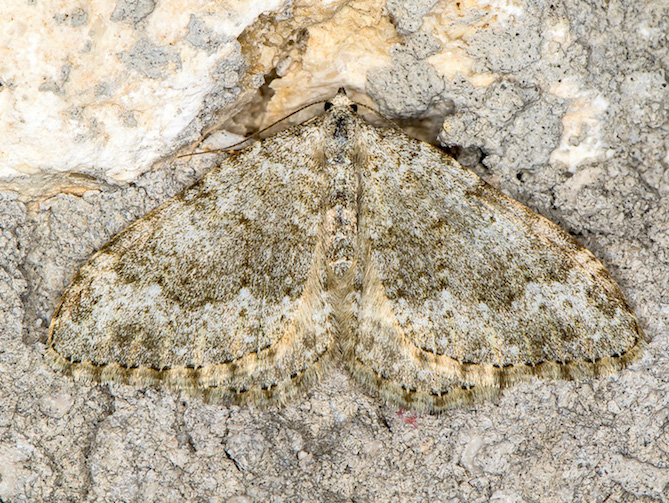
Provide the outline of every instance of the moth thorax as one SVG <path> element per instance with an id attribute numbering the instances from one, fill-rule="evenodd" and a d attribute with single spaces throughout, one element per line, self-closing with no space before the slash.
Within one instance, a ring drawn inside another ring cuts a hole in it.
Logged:
<path id="1" fill-rule="evenodd" d="M 342 277 L 351 266 L 355 255 L 355 249 L 357 241 L 357 226 L 358 204 L 357 199 L 359 179 L 351 162 L 334 169 L 328 185 L 328 190 L 325 214 L 326 258 L 330 268 L 337 277 Z"/>

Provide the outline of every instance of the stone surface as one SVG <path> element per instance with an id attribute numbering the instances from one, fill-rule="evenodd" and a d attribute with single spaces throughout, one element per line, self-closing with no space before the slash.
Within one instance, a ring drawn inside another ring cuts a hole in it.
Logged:
<path id="1" fill-rule="evenodd" d="M 0 181 L 21 180 L 24 185 L 36 185 L 28 176 L 40 173 L 79 173 L 121 181 L 131 180 L 174 149 L 199 138 L 199 132 L 214 121 L 213 115 L 241 93 L 241 77 L 247 71 L 237 38 L 261 13 L 283 9 L 286 3 L 277 0 L 236 5 L 232 2 L 220 2 L 218 9 L 212 10 L 195 1 L 162 2 L 121 0 L 117 3 L 92 1 L 82 3 L 60 0 L 43 5 L 35 3 L 12 3 L 5 12 L 0 37 L 3 49 L 0 67 L 3 95 L 0 110 L 3 138 L 3 162 L 0 168 Z"/>
<path id="2" fill-rule="evenodd" d="M 196 500 L 221 501 L 419 501 L 663 501 L 669 499 L 669 359 L 667 355 L 669 310 L 669 173 L 666 66 L 667 5 L 661 0 L 646 3 L 569 1 L 565 3 L 438 2 L 417 22 L 416 13 L 375 2 L 333 2 L 326 5 L 224 2 L 206 8 L 183 2 L 62 2 L 11 6 L 2 21 L 0 187 L 0 499 L 8 501 Z M 642 361 L 616 376 L 578 383 L 535 381 L 507 390 L 501 399 L 437 416 L 415 416 L 380 405 L 339 372 L 284 408 L 263 410 L 209 405 L 162 390 L 80 384 L 50 370 L 43 358 L 45 329 L 63 290 L 86 258 L 112 235 L 197 178 L 217 161 L 209 156 L 155 164 L 159 160 L 205 136 L 214 124 L 231 118 L 248 128 L 283 116 L 304 103 L 329 97 L 343 84 L 355 98 L 402 118 L 446 145 L 495 186 L 563 226 L 601 259 L 621 286 L 652 341 Z"/>

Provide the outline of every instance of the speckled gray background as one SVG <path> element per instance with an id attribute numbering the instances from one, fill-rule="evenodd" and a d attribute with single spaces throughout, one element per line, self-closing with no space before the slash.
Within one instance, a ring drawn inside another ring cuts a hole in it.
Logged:
<path id="1" fill-rule="evenodd" d="M 497 187 L 563 226 L 601 259 L 624 290 L 651 342 L 643 360 L 616 376 L 579 383 L 532 381 L 506 391 L 500 399 L 436 416 L 417 416 L 383 405 L 359 389 L 343 372 L 336 372 L 317 387 L 284 408 L 267 410 L 209 405 L 162 390 L 77 383 L 51 370 L 42 359 L 47 324 L 65 286 L 88 256 L 114 234 L 200 176 L 215 160 L 167 164 L 126 186 L 99 185 L 100 189 L 79 195 L 59 194 L 35 204 L 10 191 L 0 193 L 0 496 L 1 501 L 369 501 L 461 501 L 558 502 L 669 501 L 669 288 L 669 213 L 667 43 L 669 9 L 665 1 L 611 2 L 532 2 L 521 21 L 505 31 L 485 31 L 467 43 L 477 64 L 505 76 L 490 87 L 474 87 L 464 79 L 442 80 L 424 60 L 431 50 L 429 37 L 411 38 L 433 2 L 387 2 L 406 44 L 395 49 L 392 66 L 368 74 L 367 91 L 387 116 L 414 117 L 442 108 L 449 133 L 440 138 L 445 145 L 461 147 L 462 160 Z M 569 104 L 541 91 L 541 82 L 562 72 L 578 76 L 577 88 L 595 89 L 609 102 L 602 134 L 612 152 L 608 159 L 579 167 L 589 175 L 574 184 L 575 173 L 548 161 L 562 134 L 561 119 Z M 574 41 L 559 60 L 544 61 L 539 51 L 545 26 L 556 20 L 567 20 Z M 223 107 L 231 97 L 228 92 L 217 104 Z"/>

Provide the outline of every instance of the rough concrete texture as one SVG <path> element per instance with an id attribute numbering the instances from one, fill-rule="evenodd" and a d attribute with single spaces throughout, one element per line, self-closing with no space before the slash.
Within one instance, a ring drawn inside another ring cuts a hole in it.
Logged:
<path id="1" fill-rule="evenodd" d="M 669 211 L 667 45 L 669 10 L 664 0 L 640 2 L 536 2 L 388 2 L 335 2 L 321 8 L 295 2 L 289 10 L 256 2 L 243 19 L 224 1 L 208 11 L 150 1 L 119 1 L 116 5 L 62 1 L 26 32 L 29 5 L 0 21 L 5 39 L 0 74 L 3 127 L 0 212 L 0 501 L 459 501 L 560 502 L 669 501 Z M 501 398 L 438 416 L 417 416 L 382 405 L 338 372 L 284 408 L 264 410 L 204 404 L 160 389 L 80 384 L 51 370 L 42 359 L 47 324 L 65 286 L 88 256 L 116 232 L 200 176 L 217 161 L 209 155 L 152 166 L 155 159 L 207 133 L 216 116 L 230 117 L 232 109 L 272 116 L 333 92 L 343 84 L 360 100 L 369 95 L 383 114 L 439 127 L 439 140 L 488 181 L 566 228 L 601 259 L 621 285 L 651 341 L 643 360 L 616 376 L 576 383 L 531 381 L 507 390 Z M 58 56 L 43 49 L 54 32 L 80 49 Z M 252 95 L 266 75 L 271 82 L 255 107 L 230 104 Z M 203 87 L 173 86 L 188 79 L 205 79 Z"/>

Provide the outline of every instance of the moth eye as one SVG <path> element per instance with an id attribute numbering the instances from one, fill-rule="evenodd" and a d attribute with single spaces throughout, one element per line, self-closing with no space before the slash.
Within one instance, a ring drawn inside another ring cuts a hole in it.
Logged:
<path id="1" fill-rule="evenodd" d="M 351 104 L 350 107 L 353 112 L 357 112 L 358 110 L 358 108 L 357 104 Z"/>
<path id="2" fill-rule="evenodd" d="M 333 104 L 330 102 L 326 102 L 324 105 L 324 110 L 327 111 L 333 107 Z"/>

